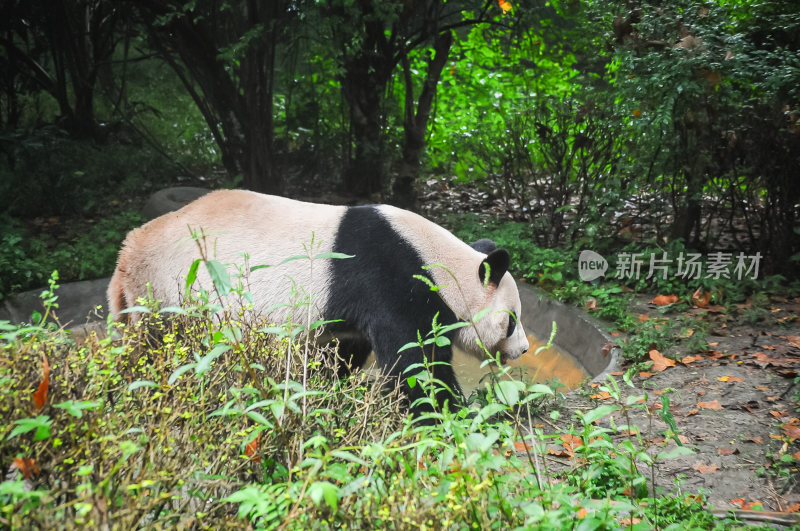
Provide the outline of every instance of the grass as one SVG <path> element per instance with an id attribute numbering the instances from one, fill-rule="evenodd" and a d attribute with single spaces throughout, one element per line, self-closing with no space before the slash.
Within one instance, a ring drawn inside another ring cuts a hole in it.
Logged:
<path id="1" fill-rule="evenodd" d="M 731 521 L 719 520 L 704 508 L 702 495 L 670 494 L 647 473 L 661 461 L 688 451 L 669 442 L 675 438 L 667 397 L 654 398 L 663 405 L 658 411 L 647 394 L 625 400 L 613 378 L 602 389 L 614 398 L 597 407 L 574 413 L 566 429 L 550 433 L 536 425 L 547 414 L 554 393 L 545 386 L 510 380 L 490 380 L 468 411 L 434 413 L 435 423 L 423 426 L 408 417 L 402 397 L 360 371 L 340 379 L 335 353 L 304 340 L 293 323 L 275 328 L 220 308 L 207 296 L 183 308 L 140 307 L 146 318 L 127 326 L 109 323 L 110 335 L 75 342 L 66 332 L 45 324 L 48 314 L 32 325 L 0 324 L 0 414 L 9 421 L 0 427 L 0 461 L 5 476 L 0 486 L 0 525 L 11 528 L 186 527 L 284 529 L 443 529 L 508 529 L 521 527 L 547 529 L 682 529 L 689 525 L 724 529 Z M 658 416 L 668 424 L 662 447 L 653 447 L 652 426 L 632 427 L 627 414 L 637 408 Z M 211 291 L 237 295 L 237 284 L 218 271 Z M 44 296 L 49 313 L 58 299 L 53 278 Z M 416 376 L 417 385 L 431 385 L 426 366 Z M 553 447 L 562 452 L 555 467 Z"/>

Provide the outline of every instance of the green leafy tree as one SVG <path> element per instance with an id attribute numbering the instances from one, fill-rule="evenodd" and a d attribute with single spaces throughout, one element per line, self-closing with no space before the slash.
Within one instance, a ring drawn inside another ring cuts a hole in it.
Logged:
<path id="1" fill-rule="evenodd" d="M 243 176 L 243 186 L 254 191 L 277 193 L 283 190 L 282 174 L 273 171 L 275 64 L 279 44 L 289 31 L 289 25 L 294 18 L 287 2 L 268 2 L 236 1 L 220 5 L 213 2 L 163 2 L 150 1 L 137 3 L 153 45 L 176 72 L 203 115 L 220 149 L 223 164 L 232 176 Z"/>

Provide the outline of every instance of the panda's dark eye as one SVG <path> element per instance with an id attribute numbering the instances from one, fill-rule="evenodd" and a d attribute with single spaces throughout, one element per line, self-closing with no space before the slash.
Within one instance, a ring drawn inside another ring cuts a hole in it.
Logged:
<path id="1" fill-rule="evenodd" d="M 511 337 L 515 330 L 516 324 L 516 315 L 512 312 L 510 313 L 509 314 L 509 319 L 507 333 L 507 337 Z"/>

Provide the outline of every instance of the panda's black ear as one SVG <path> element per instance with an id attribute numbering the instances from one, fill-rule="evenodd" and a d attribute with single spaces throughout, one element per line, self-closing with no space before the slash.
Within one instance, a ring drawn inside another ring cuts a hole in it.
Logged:
<path id="1" fill-rule="evenodd" d="M 477 251 L 487 255 L 496 250 L 497 248 L 496 243 L 489 239 L 484 238 L 476 241 L 470 244 L 471 247 Z"/>
<path id="2" fill-rule="evenodd" d="M 500 281 L 507 271 L 510 265 L 510 256 L 506 250 L 502 249 L 496 249 L 490 252 L 484 261 L 480 264 L 478 274 L 480 283 L 485 285 L 486 279 L 486 265 L 489 269 L 488 274 L 488 283 L 495 286 L 499 285 Z"/>

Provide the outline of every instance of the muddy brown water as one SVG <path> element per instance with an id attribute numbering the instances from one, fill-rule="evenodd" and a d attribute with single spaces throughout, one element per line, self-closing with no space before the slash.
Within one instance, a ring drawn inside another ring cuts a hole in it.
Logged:
<path id="1" fill-rule="evenodd" d="M 591 377 L 584 367 L 571 355 L 555 346 L 543 349 L 536 354 L 537 349 L 547 343 L 531 334 L 527 335 L 530 346 L 529 350 L 518 359 L 507 363 L 512 369 L 507 376 L 529 382 L 544 383 L 551 384 L 556 378 L 560 384 L 557 389 L 563 392 L 577 388 L 583 382 Z M 464 393 L 467 397 L 476 389 L 483 384 L 484 378 L 494 370 L 489 364 L 482 367 L 482 360 L 459 349 L 454 346 L 452 365 Z M 377 361 L 372 353 L 364 365 L 365 370 L 377 371 Z"/>

